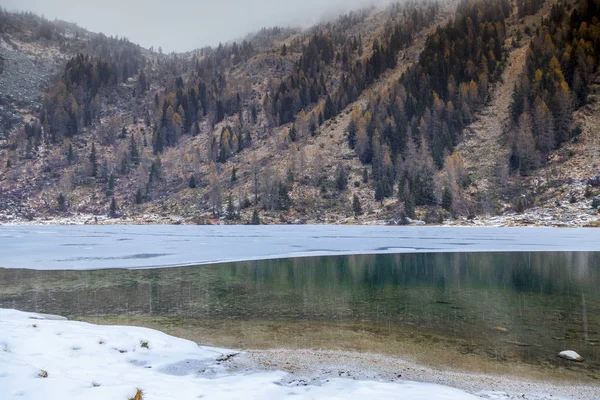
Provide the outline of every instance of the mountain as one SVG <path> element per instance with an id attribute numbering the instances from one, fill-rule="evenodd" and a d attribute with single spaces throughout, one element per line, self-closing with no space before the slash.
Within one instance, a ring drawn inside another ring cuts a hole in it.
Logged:
<path id="1" fill-rule="evenodd" d="M 0 222 L 260 223 L 447 224 L 598 226 L 600 199 L 600 120 L 599 89 L 600 27 L 597 0 L 463 0 L 409 2 L 358 10 L 305 30 L 276 27 L 248 35 L 244 40 L 181 54 L 165 54 L 141 47 L 126 40 L 93 33 L 62 21 L 49 21 L 32 14 L 0 11 Z"/>

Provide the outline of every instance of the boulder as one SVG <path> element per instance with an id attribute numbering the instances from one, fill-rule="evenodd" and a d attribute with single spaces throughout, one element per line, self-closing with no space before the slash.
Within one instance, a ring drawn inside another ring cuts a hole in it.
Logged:
<path id="1" fill-rule="evenodd" d="M 577 352 L 571 350 L 567 350 L 559 353 L 558 356 L 564 359 L 572 361 L 576 361 L 580 362 L 584 360 Z"/>

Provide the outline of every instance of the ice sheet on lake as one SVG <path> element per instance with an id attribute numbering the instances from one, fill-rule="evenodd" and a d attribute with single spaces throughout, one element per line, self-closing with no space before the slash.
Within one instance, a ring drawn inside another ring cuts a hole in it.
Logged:
<path id="1" fill-rule="evenodd" d="M 0 227 L 0 267 L 52 270 L 69 269 L 142 268 L 205 264 L 232 261 L 308 256 L 355 254 L 425 252 L 539 251 L 600 251 L 600 229 L 515 228 L 409 227 L 315 226 L 298 226 L 44 226 Z"/>

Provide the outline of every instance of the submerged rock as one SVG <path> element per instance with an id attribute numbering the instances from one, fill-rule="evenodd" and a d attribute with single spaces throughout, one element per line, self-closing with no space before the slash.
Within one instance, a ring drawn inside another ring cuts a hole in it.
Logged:
<path id="1" fill-rule="evenodd" d="M 572 361 L 576 361 L 580 362 L 584 360 L 579 354 L 574 351 L 570 350 L 566 350 L 559 353 L 558 356 L 564 359 L 566 359 Z"/>

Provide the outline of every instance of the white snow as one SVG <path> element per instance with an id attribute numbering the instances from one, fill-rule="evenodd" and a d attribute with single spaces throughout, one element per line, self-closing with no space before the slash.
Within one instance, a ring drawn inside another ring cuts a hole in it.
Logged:
<path id="1" fill-rule="evenodd" d="M 287 386 L 279 383 L 285 376 L 285 372 L 264 372 L 252 371 L 242 374 L 228 373 L 217 359 L 231 351 L 199 346 L 193 342 L 169 336 L 160 332 L 144 328 L 130 327 L 101 326 L 78 322 L 46 318 L 39 314 L 0 309 L 0 396 L 2 400 L 25 399 L 65 400 L 69 399 L 128 400 L 134 396 L 138 388 L 143 390 L 143 400 L 194 399 L 353 399 L 471 400 L 480 398 L 460 390 L 438 385 L 412 382 L 391 383 L 345 379 L 332 379 L 319 385 Z M 47 372 L 47 377 L 41 377 L 42 371 Z M 141 345 L 147 342 L 147 348 Z"/>

